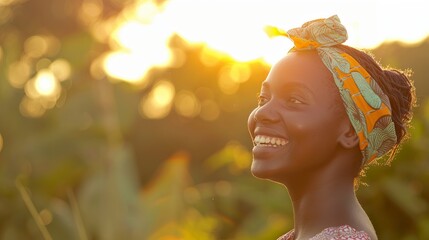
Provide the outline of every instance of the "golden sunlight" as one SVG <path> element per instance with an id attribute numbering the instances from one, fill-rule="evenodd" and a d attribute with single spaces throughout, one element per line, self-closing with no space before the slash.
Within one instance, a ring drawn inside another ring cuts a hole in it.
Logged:
<path id="1" fill-rule="evenodd" d="M 173 58 L 172 53 L 168 46 L 168 43 L 172 33 L 171 27 L 161 18 L 155 18 L 159 13 L 154 4 L 145 4 L 137 6 L 135 11 L 126 16 L 117 26 L 113 32 L 110 42 L 111 47 L 116 50 L 109 53 L 105 58 L 103 66 L 106 73 L 111 77 L 133 83 L 142 83 L 148 71 L 153 67 L 159 66 L 160 67 L 172 64 L 177 64 L 177 59 Z M 148 13 L 151 19 L 147 19 L 141 16 Z"/>
<path id="2" fill-rule="evenodd" d="M 257 60 L 271 65 L 282 57 L 292 46 L 292 42 L 285 38 L 268 38 L 263 30 L 266 25 L 273 25 L 285 29 L 296 27 L 311 19 L 327 17 L 337 14 L 349 32 L 349 39 L 346 44 L 361 48 L 372 48 L 387 40 L 418 41 L 429 34 L 429 27 L 424 26 L 416 27 L 408 27 L 420 21 L 416 16 L 424 15 L 424 11 L 419 0 L 410 0 L 409 6 L 412 10 L 402 11 L 401 4 L 389 2 L 389 11 L 375 11 L 376 7 L 385 4 L 388 0 L 370 1 L 363 1 L 351 8 L 349 2 L 337 1 L 333 4 L 329 4 L 319 1 L 309 1 L 313 8 L 302 8 L 298 2 L 281 0 L 247 1 L 236 0 L 232 1 L 193 0 L 169 0 L 160 5 L 153 1 L 140 1 L 124 10 L 120 18 L 115 22 L 108 23 L 114 34 L 107 34 L 112 51 L 104 58 L 103 69 L 110 77 L 133 83 L 142 83 L 147 73 L 152 67 L 163 66 L 171 66 L 175 60 L 168 46 L 169 39 L 175 34 L 179 35 L 191 44 L 201 44 L 206 46 L 200 58 L 204 64 L 209 66 L 215 64 L 220 55 L 227 54 L 239 62 L 245 62 Z M 225 83 L 226 79 L 220 79 L 219 84 L 224 91 L 231 94 L 236 91 L 237 84 Z M 43 39 L 39 37 L 30 40 L 28 46 L 43 46 Z M 27 47 L 33 50 L 35 55 L 39 54 L 34 47 Z M 403 16 L 407 13 L 411 14 L 405 17 L 397 18 L 399 14 Z M 367 14 L 364 19 L 361 14 L 364 10 Z M 94 4 L 98 0 L 91 0 Z"/>
<path id="3" fill-rule="evenodd" d="M 140 83 L 144 81 L 144 77 L 149 69 L 148 65 L 140 64 L 145 61 L 144 56 L 139 55 L 131 52 L 123 51 L 118 51 L 116 52 L 112 52 L 107 55 L 104 59 L 103 64 L 104 69 L 108 75 L 114 78 L 123 80 L 132 83 Z"/>

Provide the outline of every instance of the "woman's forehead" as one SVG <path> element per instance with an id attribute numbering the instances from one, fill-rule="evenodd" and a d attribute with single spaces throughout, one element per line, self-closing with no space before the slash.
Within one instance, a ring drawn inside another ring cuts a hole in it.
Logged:
<path id="1" fill-rule="evenodd" d="M 334 85 L 332 74 L 326 67 L 321 60 L 316 51 L 307 51 L 305 52 L 291 52 L 289 53 L 277 63 L 271 69 L 266 80 L 267 84 L 273 87 L 279 87 L 286 84 L 297 84 L 304 85 L 308 88 L 319 91 L 323 90 L 326 88 L 332 88 Z"/>

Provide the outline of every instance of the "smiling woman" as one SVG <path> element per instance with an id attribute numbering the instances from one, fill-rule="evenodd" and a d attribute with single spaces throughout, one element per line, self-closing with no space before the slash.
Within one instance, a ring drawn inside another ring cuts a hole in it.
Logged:
<path id="1" fill-rule="evenodd" d="M 277 182 L 287 187 L 294 209 L 294 229 L 279 238 L 283 240 L 300 239 L 377 239 L 377 234 L 370 220 L 355 195 L 355 183 L 364 167 L 390 152 L 390 161 L 406 133 L 415 99 L 413 84 L 403 72 L 393 69 L 382 69 L 369 55 L 356 49 L 343 45 L 347 38 L 347 32 L 336 15 L 326 19 L 318 19 L 305 23 L 302 27 L 292 29 L 286 32 L 276 28 L 269 28 L 269 34 L 286 36 L 293 41 L 294 46 L 289 53 L 273 66 L 262 86 L 258 99 L 258 107 L 249 115 L 248 126 L 254 144 L 253 151 L 252 174 L 256 177 Z"/>

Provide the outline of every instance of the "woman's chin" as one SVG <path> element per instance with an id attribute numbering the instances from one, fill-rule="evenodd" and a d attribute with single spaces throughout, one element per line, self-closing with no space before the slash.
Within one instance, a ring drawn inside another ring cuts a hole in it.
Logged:
<path id="1" fill-rule="evenodd" d="M 271 179 L 275 176 L 275 172 L 277 172 L 270 169 L 265 168 L 267 167 L 261 166 L 254 161 L 253 163 L 252 161 L 251 171 L 252 175 L 257 178 L 264 179 Z"/>

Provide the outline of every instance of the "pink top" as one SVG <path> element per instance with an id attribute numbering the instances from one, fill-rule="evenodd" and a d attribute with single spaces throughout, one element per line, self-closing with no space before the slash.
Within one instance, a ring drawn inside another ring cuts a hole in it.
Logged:
<path id="1" fill-rule="evenodd" d="M 336 227 L 330 227 L 323 230 L 323 231 L 308 240 L 370 240 L 369 236 L 366 232 L 362 231 L 358 231 L 355 229 L 347 225 L 342 225 L 344 226 Z M 294 230 L 292 230 L 280 237 L 276 240 L 293 240 L 295 236 L 294 234 Z"/>

